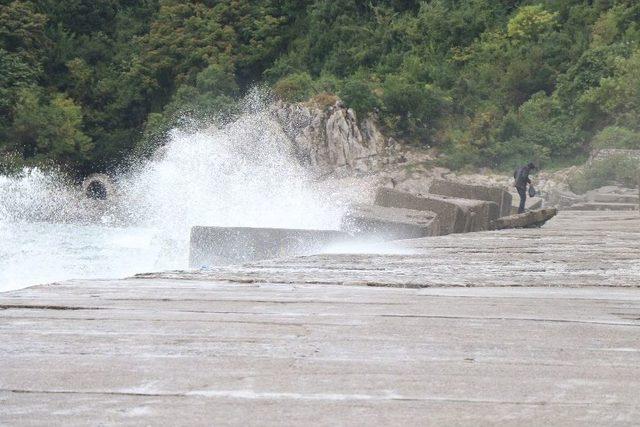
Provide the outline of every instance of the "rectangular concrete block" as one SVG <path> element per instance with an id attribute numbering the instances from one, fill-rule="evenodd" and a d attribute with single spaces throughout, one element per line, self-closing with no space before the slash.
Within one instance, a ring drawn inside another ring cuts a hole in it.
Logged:
<path id="1" fill-rule="evenodd" d="M 308 254 L 319 251 L 325 246 L 350 240 L 351 236 L 344 232 L 329 230 L 316 230 L 265 228 L 233 227 L 213 227 L 197 226 L 191 228 L 190 243 L 190 257 L 189 262 L 190 268 L 200 268 L 265 259 Z"/>
<path id="2" fill-rule="evenodd" d="M 375 203 L 380 206 L 411 209 L 423 211 L 432 211 L 438 215 L 440 234 L 459 233 L 481 231 L 490 229 L 490 224 L 499 217 L 498 205 L 492 202 L 431 195 L 416 195 L 388 188 L 381 188 L 377 191 Z"/>
<path id="3" fill-rule="evenodd" d="M 440 235 L 439 221 L 435 212 L 367 205 L 353 205 L 344 217 L 342 223 L 342 229 L 358 237 L 371 238 L 383 240 L 394 240 L 426 237 Z"/>
<path id="4" fill-rule="evenodd" d="M 639 204 L 639 198 L 637 194 L 633 195 L 627 194 L 595 194 L 591 197 L 591 201 L 598 203 L 606 203 Z"/>
<path id="5" fill-rule="evenodd" d="M 429 194 L 466 199 L 478 200 L 482 200 L 496 203 L 499 211 L 499 216 L 506 216 L 510 215 L 512 203 L 512 197 L 510 193 L 499 187 L 492 187 L 477 185 L 464 184 L 451 181 L 439 180 L 434 180 L 429 189 Z"/>
<path id="6" fill-rule="evenodd" d="M 629 211 L 638 210 L 638 205 L 634 203 L 606 203 L 588 202 L 583 203 L 578 203 L 571 206 L 565 208 L 565 210 L 597 211 Z"/>
<path id="7" fill-rule="evenodd" d="M 493 223 L 493 229 L 497 230 L 517 228 L 537 228 L 543 225 L 557 214 L 557 208 L 548 208 L 546 209 L 541 209 L 499 218 Z"/>
<path id="8" fill-rule="evenodd" d="M 535 210 L 542 209 L 543 205 L 543 199 L 540 197 L 527 197 L 525 204 L 525 210 Z M 516 194 L 512 194 L 512 203 L 511 214 L 517 214 L 519 206 L 519 196 Z"/>

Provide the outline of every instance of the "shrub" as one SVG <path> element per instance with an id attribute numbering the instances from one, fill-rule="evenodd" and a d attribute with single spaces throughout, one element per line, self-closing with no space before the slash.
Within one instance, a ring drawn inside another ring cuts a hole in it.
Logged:
<path id="1" fill-rule="evenodd" d="M 357 79 L 348 79 L 342 86 L 340 92 L 340 96 L 347 106 L 354 109 L 358 113 L 359 117 L 365 117 L 367 113 L 374 111 L 374 109 L 379 108 L 379 100 L 374 94 L 372 90 L 371 84 L 365 81 Z"/>
<path id="2" fill-rule="evenodd" d="M 382 102 L 383 122 L 387 128 L 392 130 L 401 137 L 410 138 L 424 142 L 429 141 L 436 123 L 448 105 L 448 101 L 441 90 L 431 85 L 412 82 L 398 74 L 387 77 L 383 85 Z"/>
<path id="3" fill-rule="evenodd" d="M 640 149 L 640 133 L 623 127 L 609 126 L 600 131 L 592 140 L 592 148 L 608 148 L 631 149 Z"/>
<path id="4" fill-rule="evenodd" d="M 508 23 L 507 30 L 509 37 L 516 39 L 533 39 L 537 37 L 542 33 L 549 30 L 554 26 L 557 14 L 546 11 L 542 5 L 530 5 L 520 7 L 515 15 Z"/>
<path id="5" fill-rule="evenodd" d="M 289 102 L 301 102 L 310 98 L 313 92 L 313 81 L 311 76 L 307 72 L 292 74 L 281 79 L 274 85 L 274 91 L 277 96 L 282 99 Z"/>
<path id="6" fill-rule="evenodd" d="M 339 99 L 337 96 L 331 93 L 321 92 L 310 99 L 309 102 L 323 109 L 334 105 Z"/>
<path id="7" fill-rule="evenodd" d="M 624 155 L 618 155 L 601 160 L 592 162 L 588 164 L 579 172 L 569 178 L 569 185 L 572 191 L 578 194 L 582 194 L 586 192 L 606 185 L 617 184 L 630 188 L 635 188 L 638 183 L 640 164 L 639 160 L 630 158 Z"/>

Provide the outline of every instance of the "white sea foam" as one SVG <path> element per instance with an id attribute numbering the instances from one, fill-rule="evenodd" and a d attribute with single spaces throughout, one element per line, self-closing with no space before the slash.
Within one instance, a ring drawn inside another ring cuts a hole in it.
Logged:
<path id="1" fill-rule="evenodd" d="M 246 102 L 246 112 L 237 120 L 222 126 L 207 124 L 172 131 L 168 143 L 150 160 L 141 162 L 127 171 L 114 176 L 118 190 L 116 198 L 107 203 L 87 200 L 79 190 L 59 173 L 26 168 L 19 177 L 0 177 L 0 291 L 35 284 L 72 278 L 119 277 L 139 272 L 187 267 L 189 228 L 194 225 L 274 227 L 337 229 L 343 212 L 343 199 L 330 196 L 311 184 L 310 176 L 293 156 L 289 141 L 278 123 L 268 112 L 268 104 L 254 93 Z"/>

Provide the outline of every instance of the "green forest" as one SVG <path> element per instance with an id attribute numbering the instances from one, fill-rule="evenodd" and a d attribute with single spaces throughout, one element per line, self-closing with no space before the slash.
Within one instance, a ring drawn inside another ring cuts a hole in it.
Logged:
<path id="1" fill-rule="evenodd" d="M 640 148 L 640 2 L 633 0 L 438 0 L 422 1 L 400 0 L 253 0 L 34 0 L 0 0 L 0 153 L 4 170 L 14 166 L 55 164 L 78 176 L 113 168 L 132 156 L 150 152 L 184 116 L 200 120 L 213 115 L 231 117 L 237 112 L 237 101 L 251 88 L 261 84 L 286 101 L 331 100 L 336 94 L 361 117 L 374 113 L 387 134 L 407 144 L 439 149 L 447 166 L 505 168 L 529 158 L 549 167 L 577 161 L 594 147 Z"/>

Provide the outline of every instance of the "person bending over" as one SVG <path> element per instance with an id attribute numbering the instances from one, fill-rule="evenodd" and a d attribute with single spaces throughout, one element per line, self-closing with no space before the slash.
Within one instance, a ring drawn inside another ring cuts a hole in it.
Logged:
<path id="1" fill-rule="evenodd" d="M 532 171 L 536 169 L 535 165 L 530 162 L 526 166 L 522 166 L 516 169 L 514 173 L 515 185 L 518 192 L 520 198 L 520 202 L 518 210 L 518 214 L 524 213 L 527 193 L 527 185 L 531 185 L 531 181 L 529 175 Z"/>

